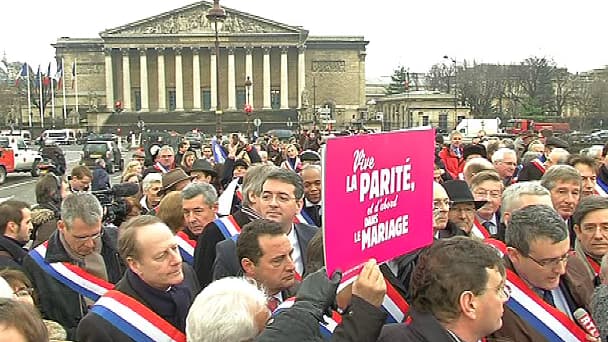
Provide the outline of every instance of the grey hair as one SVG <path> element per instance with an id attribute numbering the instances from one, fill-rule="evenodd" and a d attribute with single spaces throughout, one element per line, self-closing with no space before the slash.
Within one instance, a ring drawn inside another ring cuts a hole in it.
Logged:
<path id="1" fill-rule="evenodd" d="M 608 198 L 595 195 L 591 195 L 593 196 L 588 196 L 581 199 L 572 217 L 575 224 L 580 224 L 583 219 L 590 213 L 597 210 L 608 209 Z"/>
<path id="2" fill-rule="evenodd" d="M 244 341 L 253 340 L 263 327 L 256 326 L 255 315 L 266 309 L 267 298 L 263 291 L 253 284 L 243 278 L 228 277 L 214 281 L 198 294 L 190 308 L 186 321 L 186 333 L 188 341 L 209 342 Z"/>
<path id="3" fill-rule="evenodd" d="M 579 188 L 582 184 L 582 179 L 580 173 L 573 167 L 569 165 L 553 165 L 545 172 L 540 181 L 542 186 L 543 186 L 549 190 L 553 189 L 558 181 L 567 182 L 575 182 L 579 184 Z"/>
<path id="4" fill-rule="evenodd" d="M 555 160 L 555 161 L 551 159 L 556 165 L 559 164 L 566 164 L 569 156 L 571 154 L 565 149 L 556 147 L 551 150 L 548 157 L 552 155 L 557 155 L 557 160 Z"/>
<path id="5" fill-rule="evenodd" d="M 466 162 L 463 169 L 463 173 L 465 180 L 469 181 L 472 179 L 473 175 L 483 171 L 490 170 L 496 171 L 494 165 L 490 161 L 485 158 L 473 158 Z"/>
<path id="6" fill-rule="evenodd" d="M 541 186 L 539 181 L 530 181 L 526 182 L 516 183 L 505 188 L 502 196 L 501 209 L 501 214 L 508 212 L 513 212 L 513 211 L 521 208 L 522 204 L 519 199 L 525 195 L 531 196 L 546 197 L 549 203 L 551 203 L 551 195 L 548 189 L 542 186 Z"/>
<path id="7" fill-rule="evenodd" d="M 301 200 L 304 195 L 304 187 L 303 182 L 300 176 L 294 172 L 290 170 L 278 168 L 271 171 L 267 176 L 264 182 L 260 188 L 260 194 L 263 188 L 263 184 L 268 180 L 274 180 L 278 181 L 294 186 L 294 196 L 297 200 Z"/>
<path id="8" fill-rule="evenodd" d="M 322 169 L 320 165 L 314 164 L 308 164 L 304 166 L 301 171 L 300 174 L 306 170 L 312 169 L 316 170 L 320 172 L 322 172 Z"/>
<path id="9" fill-rule="evenodd" d="M 203 196 L 203 200 L 207 205 L 212 206 L 218 203 L 218 197 L 217 192 L 213 186 L 209 184 L 205 183 L 189 183 L 181 192 L 181 196 L 183 200 L 189 200 L 201 195 Z"/>
<path id="10" fill-rule="evenodd" d="M 68 230 L 71 230 L 73 224 L 76 219 L 81 219 L 86 224 L 90 226 L 97 225 L 103 216 L 103 209 L 98 199 L 93 194 L 81 192 L 69 194 L 63 201 L 61 207 L 61 218 L 64 222 Z"/>
<path id="11" fill-rule="evenodd" d="M 278 169 L 278 167 L 274 165 L 254 165 L 248 169 L 247 174 L 243 177 L 242 192 L 243 196 L 242 203 L 245 206 L 249 206 L 252 204 L 249 198 L 249 194 L 253 194 L 254 196 L 259 197 L 261 193 L 262 186 L 268 174 L 273 170 Z"/>
<path id="12" fill-rule="evenodd" d="M 174 150 L 172 146 L 168 145 L 164 145 L 159 149 L 158 153 L 160 156 L 160 153 L 164 151 L 167 152 L 167 151 L 172 153 L 173 154 L 174 154 Z"/>
<path id="13" fill-rule="evenodd" d="M 530 162 L 535 159 L 541 156 L 543 154 L 540 152 L 526 151 L 523 155 L 521 159 L 521 163 L 524 164 Z"/>
<path id="14" fill-rule="evenodd" d="M 492 154 L 492 158 L 491 158 L 493 163 L 499 162 L 504 160 L 505 155 L 510 154 L 512 154 L 517 160 L 517 155 L 515 151 L 515 150 L 505 147 L 501 148 L 500 147 L 497 151 Z"/>
<path id="15" fill-rule="evenodd" d="M 507 246 L 514 247 L 524 255 L 528 255 L 530 251 L 530 244 L 540 238 L 547 238 L 553 243 L 557 243 L 565 240 L 568 236 L 568 230 L 566 224 L 559 215 L 555 209 L 545 205 L 530 205 L 513 212 L 508 228 L 506 229 L 505 240 Z"/>
<path id="16" fill-rule="evenodd" d="M 145 192 L 149 190 L 152 187 L 153 183 L 161 183 L 162 185 L 162 174 L 154 172 L 150 173 L 143 179 L 142 184 L 142 191 Z"/>

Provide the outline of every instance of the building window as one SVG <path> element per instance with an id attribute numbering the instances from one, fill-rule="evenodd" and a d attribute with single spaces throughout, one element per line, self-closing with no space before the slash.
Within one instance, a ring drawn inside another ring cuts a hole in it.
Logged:
<path id="1" fill-rule="evenodd" d="M 236 106 L 237 110 L 244 110 L 244 109 L 246 102 L 246 94 L 245 89 L 237 89 L 236 92 Z"/>
<path id="2" fill-rule="evenodd" d="M 429 124 L 429 116 L 425 115 L 423 116 L 422 117 L 422 126 L 428 126 Z"/>
<path id="3" fill-rule="evenodd" d="M 135 90 L 134 91 L 135 109 L 135 111 L 140 111 L 141 109 L 141 90 L 137 89 Z"/>
<path id="4" fill-rule="evenodd" d="M 168 93 L 168 99 L 169 107 L 169 111 L 175 111 L 176 107 L 176 91 L 174 90 L 169 90 Z"/>
<path id="5" fill-rule="evenodd" d="M 272 89 L 271 92 L 271 108 L 275 110 L 280 108 L 280 90 L 278 89 Z"/>
<path id="6" fill-rule="evenodd" d="M 445 113 L 440 113 L 439 116 L 439 120 L 438 127 L 446 132 L 448 131 L 448 115 Z"/>
<path id="7" fill-rule="evenodd" d="M 211 91 L 209 90 L 203 90 L 202 93 L 203 110 L 208 111 L 211 109 Z"/>

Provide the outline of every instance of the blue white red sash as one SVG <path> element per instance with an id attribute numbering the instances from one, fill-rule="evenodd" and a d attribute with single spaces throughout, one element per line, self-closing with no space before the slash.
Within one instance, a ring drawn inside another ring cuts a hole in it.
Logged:
<path id="1" fill-rule="evenodd" d="M 234 197 L 237 192 L 240 192 L 240 185 L 238 184 L 239 178 L 235 178 L 228 184 L 226 188 L 218 198 L 218 209 L 217 214 L 220 216 L 226 216 L 231 214 L 233 203 Z M 241 193 L 240 199 L 242 199 L 242 195 Z"/>
<path id="2" fill-rule="evenodd" d="M 299 157 L 296 157 L 295 160 L 294 166 L 292 166 L 290 161 L 288 159 L 284 161 L 282 167 L 295 172 L 298 173 L 300 172 L 303 166 L 303 165 Z"/>
<path id="3" fill-rule="evenodd" d="M 296 224 L 301 223 L 310 224 L 308 225 L 316 226 L 316 225 L 313 220 L 307 212 L 303 210 L 302 209 L 299 213 L 294 216 L 293 223 L 297 223 Z"/>
<path id="4" fill-rule="evenodd" d="M 184 231 L 179 231 L 176 235 L 176 240 L 178 244 L 181 256 L 184 261 L 193 266 L 194 258 L 194 250 L 198 241 L 190 239 L 188 235 Z"/>
<path id="5" fill-rule="evenodd" d="M 226 239 L 235 239 L 241 233 L 241 228 L 236 221 L 232 215 L 228 215 L 230 216 L 225 216 L 215 220 L 214 222 L 218 227 Z"/>
<path id="6" fill-rule="evenodd" d="M 590 256 L 585 255 L 587 261 L 590 267 L 593 269 L 595 276 L 599 276 L 600 270 L 600 266 L 596 261 L 589 257 Z"/>
<path id="7" fill-rule="evenodd" d="M 118 291 L 113 290 L 108 292 L 102 297 L 92 306 L 90 311 L 97 315 L 105 320 L 135 341 L 150 342 L 162 341 L 163 342 L 186 342 L 186 335 L 147 307 L 133 298 L 125 294 Z"/>
<path id="8" fill-rule="evenodd" d="M 596 193 L 600 196 L 604 197 L 608 197 L 608 185 L 606 184 L 598 177 L 596 181 L 595 190 Z"/>
<path id="9" fill-rule="evenodd" d="M 34 261 L 48 274 L 55 279 L 80 294 L 93 301 L 97 300 L 109 290 L 113 289 L 114 285 L 96 276 L 73 264 L 66 262 L 61 262 L 47 263 L 45 259 L 48 243 L 48 241 L 45 242 L 29 252 Z"/>
<path id="10" fill-rule="evenodd" d="M 538 159 L 535 159 L 531 161 L 531 164 L 534 166 L 544 174 L 546 171 L 546 169 L 543 163 Z"/>
<path id="11" fill-rule="evenodd" d="M 511 310 L 540 334 L 544 336 L 548 341 L 584 341 L 586 334 L 578 325 L 565 314 L 559 310 L 548 304 L 526 285 L 522 279 L 517 274 L 511 270 L 507 269 L 507 277 L 506 282 L 511 290 L 511 297 L 506 304 Z"/>
<path id="12" fill-rule="evenodd" d="M 409 310 L 409 305 L 389 281 L 385 279 L 386 286 L 387 290 L 382 305 L 382 309 L 386 311 L 388 315 L 386 319 L 386 323 L 400 323 L 404 322 L 404 320 Z"/>
<path id="13" fill-rule="evenodd" d="M 473 226 L 471 232 L 472 235 L 477 237 L 481 239 L 485 239 L 491 236 L 491 235 L 487 230 L 479 221 L 477 217 L 475 217 L 473 224 Z"/>
<path id="14" fill-rule="evenodd" d="M 324 322 L 319 322 L 319 326 L 320 332 L 323 338 L 329 339 L 332 335 L 335 329 L 341 322 L 341 316 L 336 312 L 332 310 L 332 317 L 325 315 L 323 316 Z M 282 302 L 272 314 L 274 317 L 281 312 L 290 308 L 294 305 L 296 299 L 292 297 Z"/>

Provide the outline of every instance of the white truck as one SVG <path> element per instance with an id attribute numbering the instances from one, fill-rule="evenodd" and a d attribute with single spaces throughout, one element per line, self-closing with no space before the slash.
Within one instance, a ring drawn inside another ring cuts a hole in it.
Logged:
<path id="1" fill-rule="evenodd" d="M 41 162 L 42 158 L 38 151 L 33 149 L 26 144 L 23 138 L 0 136 L 0 146 L 7 146 L 12 149 L 14 156 L 14 172 L 29 172 L 33 177 L 37 177 L 41 174 L 38 165 Z"/>
<path id="2" fill-rule="evenodd" d="M 501 121 L 499 118 L 489 119 L 467 119 L 465 118 L 460 121 L 456 127 L 456 130 L 462 133 L 463 139 L 469 141 L 476 137 L 477 137 L 479 131 L 482 130 L 486 132 L 486 135 L 491 135 L 501 133 L 503 132 L 500 128 Z"/>

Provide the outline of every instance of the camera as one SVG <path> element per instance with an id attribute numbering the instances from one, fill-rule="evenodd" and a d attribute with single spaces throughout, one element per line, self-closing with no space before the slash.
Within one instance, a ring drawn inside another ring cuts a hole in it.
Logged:
<path id="1" fill-rule="evenodd" d="M 94 191 L 92 193 L 97 198 L 104 209 L 103 223 L 107 225 L 113 225 L 117 227 L 125 221 L 128 214 L 127 209 L 127 204 L 124 198 L 137 194 L 139 190 L 139 185 L 135 183 L 119 183 L 121 184 L 116 184 L 110 189 Z"/>

